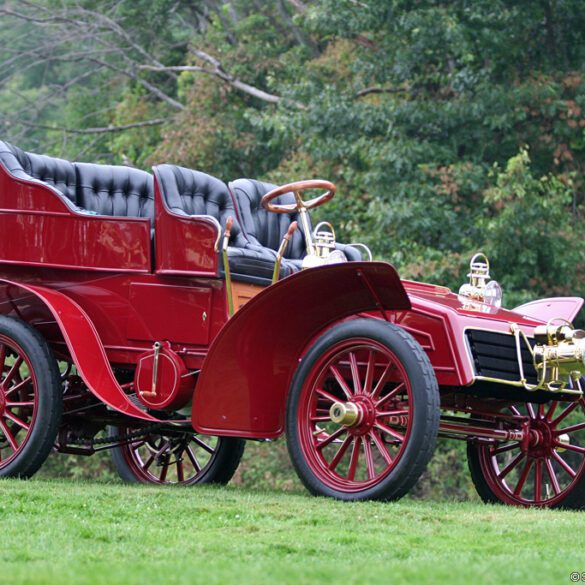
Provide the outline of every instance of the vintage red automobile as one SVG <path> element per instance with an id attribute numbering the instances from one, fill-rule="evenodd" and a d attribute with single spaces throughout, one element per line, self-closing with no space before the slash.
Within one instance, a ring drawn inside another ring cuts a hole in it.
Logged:
<path id="1" fill-rule="evenodd" d="M 440 436 L 467 440 L 470 473 L 483 500 L 518 505 L 581 508 L 585 505 L 585 411 L 580 380 L 585 364 L 585 334 L 570 324 L 584 302 L 579 298 L 542 299 L 511 310 L 501 308 L 501 289 L 490 277 L 487 259 L 479 254 L 471 261 L 470 280 L 457 294 L 444 287 L 400 280 L 391 264 L 372 261 L 365 246 L 339 244 L 329 223 L 312 227 L 308 210 L 332 198 L 336 187 L 327 181 L 303 181 L 279 187 L 244 178 L 227 184 L 204 173 L 170 165 L 155 166 L 152 174 L 132 168 L 70 162 L 30 153 L 0 141 L 0 476 L 29 477 L 37 471 L 53 448 L 62 453 L 88 454 L 110 448 L 120 477 L 129 481 L 184 484 L 229 482 L 242 456 L 245 440 L 274 440 L 285 433 L 293 465 L 310 493 L 349 500 L 396 499 L 406 494 L 424 471 Z M 325 192 L 306 202 L 301 194 L 310 188 Z"/>

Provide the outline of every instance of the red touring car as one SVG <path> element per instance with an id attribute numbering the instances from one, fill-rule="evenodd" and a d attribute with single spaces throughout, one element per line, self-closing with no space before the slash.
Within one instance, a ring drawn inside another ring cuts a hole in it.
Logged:
<path id="1" fill-rule="evenodd" d="M 585 365 L 585 334 L 570 324 L 584 302 L 579 298 L 542 299 L 511 310 L 501 308 L 501 289 L 489 276 L 488 260 L 478 254 L 472 261 L 469 281 L 456 294 L 444 287 L 400 280 L 391 264 L 373 261 L 364 245 L 338 243 L 329 223 L 312 227 L 308 211 L 334 197 L 335 186 L 327 181 L 303 181 L 279 187 L 244 178 L 227 184 L 204 173 L 170 165 L 155 166 L 153 174 L 131 168 L 71 162 L 30 153 L 0 141 L 0 476 L 29 477 L 37 471 L 53 448 L 62 453 L 88 454 L 109 448 L 121 477 L 129 481 L 186 484 L 229 481 L 242 457 L 245 439 L 272 440 L 285 433 L 292 463 L 310 492 L 348 500 L 401 498 L 415 484 L 433 454 L 438 436 L 467 440 L 470 474 L 484 501 L 531 506 L 585 506 L 585 412 L 580 378 Z M 305 202 L 301 195 L 308 189 L 322 189 L 324 193 Z"/>

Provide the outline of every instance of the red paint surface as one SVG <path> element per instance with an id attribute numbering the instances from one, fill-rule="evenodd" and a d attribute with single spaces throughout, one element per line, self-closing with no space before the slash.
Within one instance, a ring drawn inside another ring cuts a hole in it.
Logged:
<path id="1" fill-rule="evenodd" d="M 0 238 L 0 263 L 9 263 L 21 265 L 36 265 L 95 270 L 149 272 L 151 267 L 150 223 L 148 219 L 86 215 L 74 211 L 48 186 L 35 182 L 30 182 L 12 177 L 0 164 L 0 232 L 11 236 Z"/>
<path id="2" fill-rule="evenodd" d="M 211 220 L 204 217 L 186 216 L 173 213 L 166 205 L 162 197 L 157 179 L 157 173 L 155 167 L 155 225 L 156 235 L 155 242 L 156 272 L 163 274 L 186 274 L 210 276 L 218 276 L 218 253 L 215 249 L 218 233 L 217 225 Z"/>
<path id="3" fill-rule="evenodd" d="M 349 263 L 306 270 L 287 278 L 268 288 L 250 301 L 232 317 L 212 344 L 199 378 L 194 397 L 192 414 L 194 428 L 200 433 L 265 438 L 275 437 L 283 433 L 285 404 L 291 379 L 303 351 L 314 337 L 334 322 L 357 313 L 376 309 L 377 302 L 364 282 L 364 276 L 378 294 L 383 309 L 408 309 L 410 304 L 394 268 L 387 263 Z"/>

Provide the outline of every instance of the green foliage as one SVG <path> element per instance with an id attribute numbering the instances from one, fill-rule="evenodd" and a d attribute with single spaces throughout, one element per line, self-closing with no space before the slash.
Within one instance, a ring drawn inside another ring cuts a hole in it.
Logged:
<path id="1" fill-rule="evenodd" d="M 485 191 L 484 196 L 489 212 L 481 221 L 482 233 L 485 240 L 484 249 L 498 268 L 498 272 L 506 290 L 510 291 L 515 304 L 546 294 L 568 295 L 573 294 L 585 294 L 585 265 L 584 260 L 585 246 L 578 222 L 567 211 L 573 202 L 574 192 L 574 178 L 570 175 L 562 177 L 549 174 L 539 178 L 534 177 L 530 170 L 530 161 L 527 150 L 521 150 L 519 154 L 508 161 L 505 170 L 494 167 L 495 185 Z"/>

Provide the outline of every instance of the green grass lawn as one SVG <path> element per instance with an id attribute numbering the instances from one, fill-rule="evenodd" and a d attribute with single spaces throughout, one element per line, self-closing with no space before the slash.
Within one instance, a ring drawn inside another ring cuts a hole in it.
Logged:
<path id="1" fill-rule="evenodd" d="M 487 506 L 474 503 L 425 502 L 404 500 L 391 504 L 371 503 L 349 504 L 318 498 L 277 492 L 256 492 L 239 488 L 172 488 L 64 481 L 29 481 L 1 480 L 0 485 L 0 584 L 157 584 L 164 585 L 203 583 L 207 584 L 348 583 L 365 584 L 430 583 L 434 584 L 479 583 L 570 583 L 569 574 L 573 571 L 585 572 L 585 514 L 575 512 L 537 511 Z"/>

